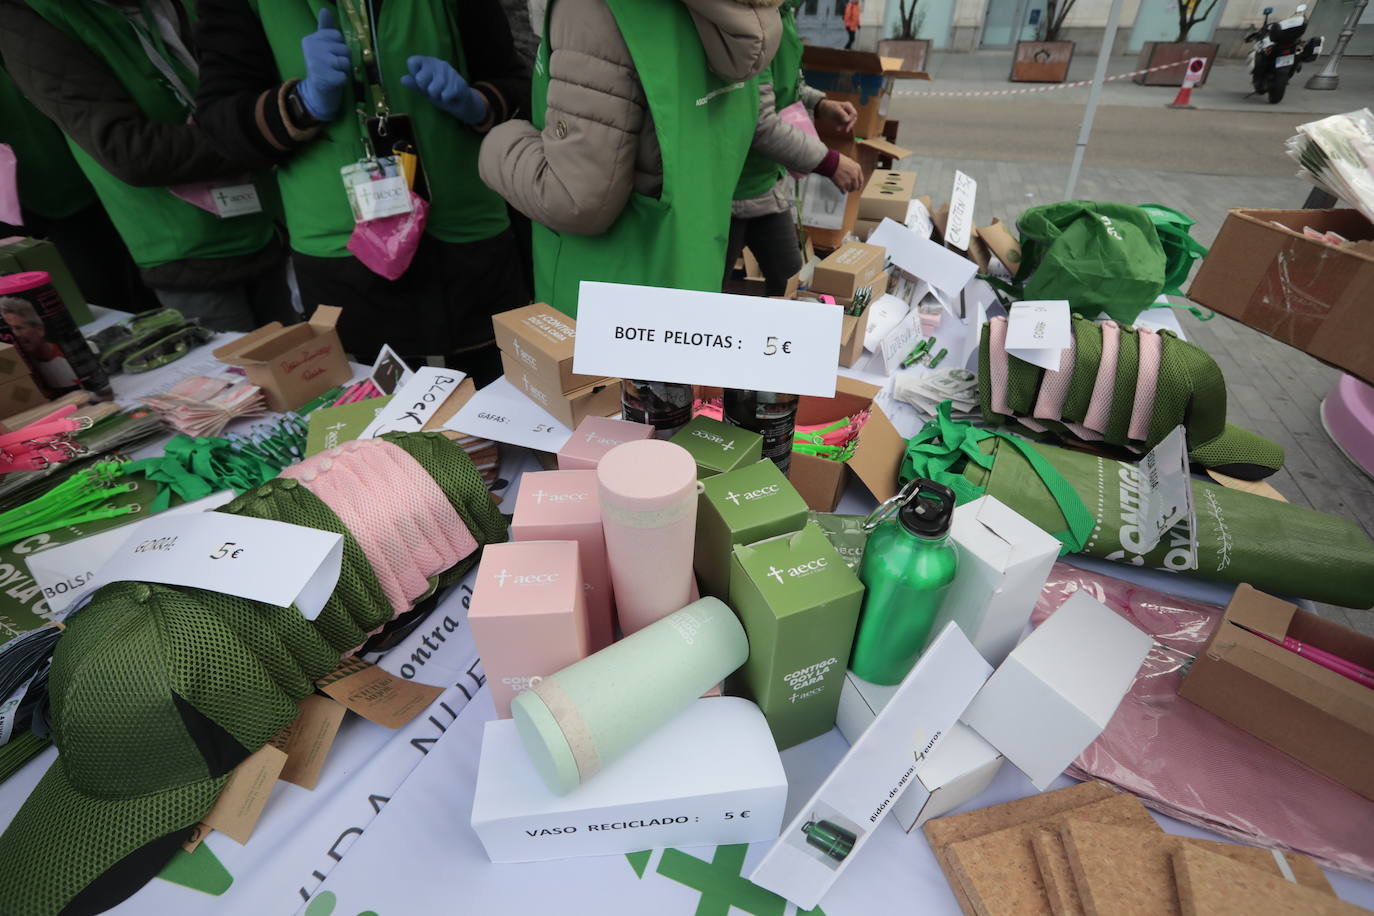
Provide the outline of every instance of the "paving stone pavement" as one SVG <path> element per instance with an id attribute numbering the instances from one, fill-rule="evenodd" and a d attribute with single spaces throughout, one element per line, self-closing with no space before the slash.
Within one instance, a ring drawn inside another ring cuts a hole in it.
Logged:
<path id="1" fill-rule="evenodd" d="M 1286 466 L 1268 480 L 1290 502 L 1350 519 L 1374 538 L 1374 480 L 1354 465 L 1325 434 L 1319 416 L 1319 405 L 1341 374 L 1307 355 L 1221 315 L 1205 323 L 1180 310 L 1185 334 L 1216 359 L 1228 382 L 1228 419 L 1284 445 Z M 1300 208 L 1308 190 L 1300 181 L 1192 174 L 1158 170 L 1087 167 L 1083 171 L 1076 194 L 1077 198 L 1163 204 L 1179 209 L 1198 221 L 1192 234 L 1206 245 L 1213 241 L 1230 207 Z M 974 218 L 980 226 L 997 217 L 1011 224 L 1027 207 L 1062 200 L 1068 164 L 912 157 L 899 166 L 917 172 L 917 193 L 930 195 L 938 204 L 948 199 L 955 169 L 961 169 L 979 182 Z M 1317 605 L 1322 615 L 1374 637 L 1374 612 Z"/>

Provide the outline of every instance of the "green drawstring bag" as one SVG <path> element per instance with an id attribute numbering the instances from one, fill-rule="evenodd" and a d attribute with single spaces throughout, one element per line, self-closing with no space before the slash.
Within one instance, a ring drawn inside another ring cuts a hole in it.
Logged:
<path id="1" fill-rule="evenodd" d="M 1030 208 L 1017 220 L 1021 239 L 1022 261 L 1011 290 L 1025 300 L 1069 300 L 1072 310 L 1089 317 L 1104 312 L 1123 325 L 1132 325 L 1140 312 L 1151 307 L 1165 286 L 1166 257 L 1153 221 L 1143 208 L 1124 204 L 1086 201 L 1070 201 Z"/>
<path id="2" fill-rule="evenodd" d="M 1146 212 L 1154 225 L 1163 249 L 1166 263 L 1163 293 L 1167 295 L 1185 296 L 1180 286 L 1188 279 L 1194 261 L 1206 257 L 1208 249 L 1190 236 L 1190 229 L 1196 222 L 1179 211 L 1157 204 L 1143 204 L 1139 207 Z"/>
<path id="3" fill-rule="evenodd" d="M 950 420 L 948 404 L 910 441 L 898 475 L 902 484 L 919 475 L 953 487 L 961 503 L 987 493 L 1064 542 L 1066 550 L 1118 562 L 1234 583 L 1247 582 L 1262 591 L 1356 608 L 1374 608 L 1374 543 L 1351 521 L 1204 481 L 1192 481 L 1196 521 L 1197 561 L 1191 556 L 1189 521 L 1180 522 L 1151 549 L 1143 552 L 1136 518 L 1139 507 L 1139 472 L 1133 464 L 1038 443 L 1033 445 L 1001 431 L 980 430 L 963 421 Z"/>

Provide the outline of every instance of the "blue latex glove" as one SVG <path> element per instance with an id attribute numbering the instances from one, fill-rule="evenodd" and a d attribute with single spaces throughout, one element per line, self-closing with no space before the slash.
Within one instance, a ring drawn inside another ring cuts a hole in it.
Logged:
<path id="1" fill-rule="evenodd" d="M 412 56 L 406 61 L 409 72 L 401 77 L 401 84 L 425 97 L 431 104 L 465 123 L 476 124 L 486 119 L 488 111 L 486 99 L 478 92 L 470 87 L 460 73 L 448 62 L 435 57 Z"/>
<path id="2" fill-rule="evenodd" d="M 298 86 L 299 97 L 312 116 L 321 121 L 330 121 L 337 117 L 340 111 L 344 89 L 351 76 L 351 57 L 342 33 L 337 27 L 332 11 L 326 8 L 319 11 L 317 30 L 303 38 L 301 44 L 306 67 L 306 77 Z"/>

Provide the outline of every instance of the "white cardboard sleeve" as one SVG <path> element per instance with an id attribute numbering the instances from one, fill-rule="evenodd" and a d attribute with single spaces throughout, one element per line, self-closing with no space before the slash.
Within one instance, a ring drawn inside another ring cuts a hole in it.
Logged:
<path id="1" fill-rule="evenodd" d="M 1103 731 L 1131 684 L 1152 643 L 1152 638 L 1080 590 L 1028 637 L 1006 659 L 964 712 L 963 720 L 1021 770 L 1041 792 Z"/>
<path id="2" fill-rule="evenodd" d="M 1060 542 L 995 498 L 986 495 L 955 509 L 950 533 L 959 550 L 959 572 L 943 602 L 931 632 L 938 632 L 947 622 L 954 621 L 992 666 L 1000 665 L 1016 645 L 1061 548 Z"/>
<path id="3" fill-rule="evenodd" d="M 773 840 L 777 835 L 786 802 L 788 781 L 764 715 L 753 703 L 739 698 L 717 697 L 697 700 L 688 709 L 586 783 L 564 796 L 555 795 L 543 782 L 523 748 L 512 719 L 486 722 L 471 823 L 492 862 L 508 863 L 634 852 L 650 848 L 737 844 Z"/>
<path id="4" fill-rule="evenodd" d="M 957 628 L 949 625 L 932 642 L 882 710 L 788 826 L 749 876 L 751 881 L 786 898 L 802 910 L 814 909 L 907 789 L 918 782 L 913 775 L 931 753 L 939 747 L 992 670 Z"/>
<path id="5" fill-rule="evenodd" d="M 1005 758 L 984 739 L 962 722 L 956 722 L 952 729 L 916 770 L 917 782 L 904 793 L 893 807 L 893 816 L 907 833 L 933 818 L 941 816 L 982 794 L 1000 769 Z M 842 734 L 852 746 L 891 699 L 897 687 L 872 684 L 846 671 L 836 722 Z"/>

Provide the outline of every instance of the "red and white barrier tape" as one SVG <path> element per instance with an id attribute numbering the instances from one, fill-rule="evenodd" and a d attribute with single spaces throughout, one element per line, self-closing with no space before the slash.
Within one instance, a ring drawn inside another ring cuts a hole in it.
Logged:
<path id="1" fill-rule="evenodd" d="M 1082 80 L 1074 82 L 1012 89 L 973 91 L 925 92 L 906 90 L 896 90 L 893 94 L 897 96 L 908 97 L 972 97 L 1027 94 L 1047 92 L 1091 85 L 1094 80 Z M 1144 69 L 1105 77 L 1104 82 L 1115 81 L 1188 64 L 1185 60 Z"/>

